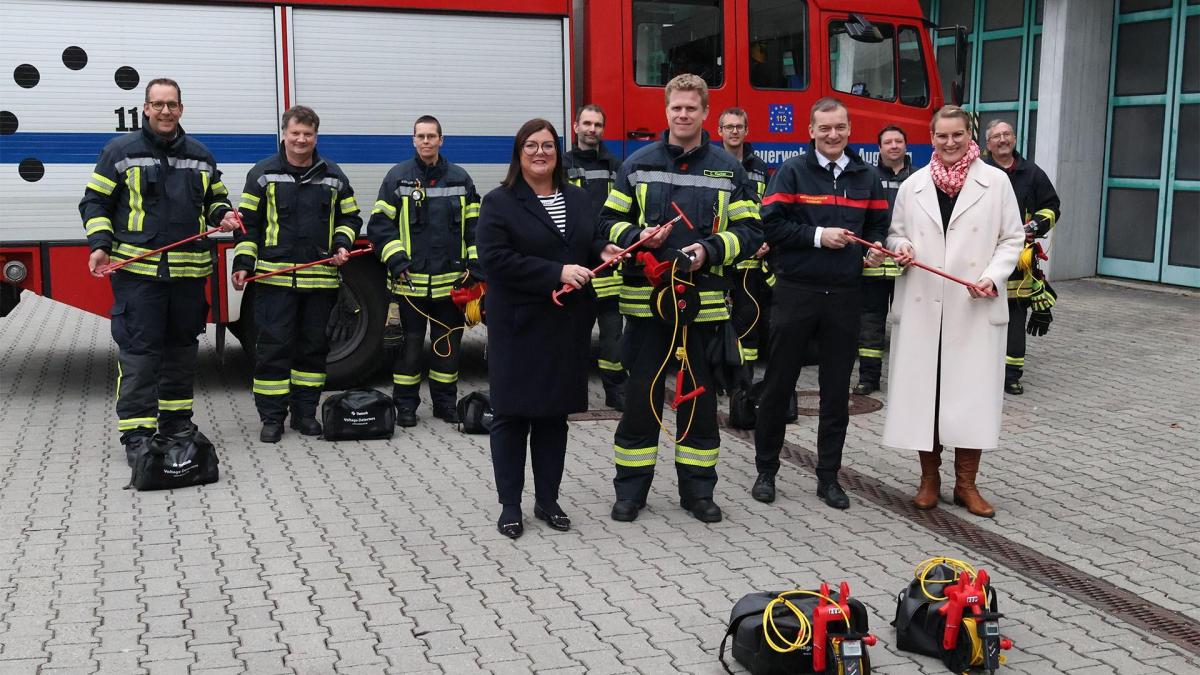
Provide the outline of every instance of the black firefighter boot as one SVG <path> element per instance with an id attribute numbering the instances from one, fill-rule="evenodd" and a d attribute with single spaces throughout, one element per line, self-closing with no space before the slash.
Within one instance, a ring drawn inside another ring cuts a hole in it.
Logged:
<path id="1" fill-rule="evenodd" d="M 623 522 L 631 522 L 637 518 L 641 509 L 645 507 L 646 501 L 654 476 L 654 465 L 639 467 L 631 467 L 616 465 L 616 475 L 613 480 L 616 499 L 610 515 L 613 520 Z"/>
<path id="2" fill-rule="evenodd" d="M 149 442 L 152 436 L 152 431 L 148 430 L 137 430 L 137 431 L 124 434 L 121 440 L 125 448 L 127 463 L 131 469 L 135 465 L 137 458 L 146 453 L 149 447 Z"/>
<path id="3" fill-rule="evenodd" d="M 601 370 L 601 379 L 605 393 L 605 404 L 606 406 L 619 412 L 624 412 L 625 406 L 625 399 L 624 388 L 627 377 L 625 371 L 621 370 L 617 371 Z"/>
<path id="4" fill-rule="evenodd" d="M 716 523 L 722 520 L 722 512 L 719 506 L 715 504 L 712 497 L 717 479 L 715 467 L 699 467 L 676 462 L 676 466 L 682 507 L 690 512 L 693 517 L 705 523 Z"/>
<path id="5" fill-rule="evenodd" d="M 306 436 L 320 436 L 322 432 L 322 426 L 315 417 L 321 391 L 321 387 L 303 387 L 293 386 L 291 394 L 290 415 L 290 427 Z"/>

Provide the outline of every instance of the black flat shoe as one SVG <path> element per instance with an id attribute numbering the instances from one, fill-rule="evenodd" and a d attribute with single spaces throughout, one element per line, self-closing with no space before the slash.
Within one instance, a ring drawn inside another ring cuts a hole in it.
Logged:
<path id="1" fill-rule="evenodd" d="M 504 506 L 497 522 L 497 528 L 500 533 L 509 538 L 514 539 L 521 537 L 524 531 L 523 518 L 519 505 L 504 505 Z"/>
<path id="2" fill-rule="evenodd" d="M 303 435 L 308 436 L 319 436 L 322 432 L 321 424 L 313 417 L 300 417 L 292 416 L 290 423 L 291 428 L 298 431 Z"/>
<path id="3" fill-rule="evenodd" d="M 535 504 L 534 511 L 535 517 L 546 522 L 551 528 L 560 531 L 569 531 L 571 524 L 570 518 L 555 504 L 549 509 L 545 509 L 539 504 Z"/>
<path id="4" fill-rule="evenodd" d="M 715 504 L 712 499 L 705 499 L 698 499 L 691 502 L 681 502 L 681 506 L 690 512 L 693 517 L 702 522 L 709 523 L 721 522 L 723 516 L 720 507 Z"/>
<path id="5" fill-rule="evenodd" d="M 819 483 L 817 490 L 817 496 L 825 502 L 828 506 L 838 509 L 847 509 L 850 505 L 850 501 L 848 496 L 838 482 L 835 481 L 827 483 Z"/>
<path id="6" fill-rule="evenodd" d="M 856 395 L 868 395 L 880 389 L 877 383 L 866 381 L 861 381 L 852 388 L 852 393 Z"/>
<path id="7" fill-rule="evenodd" d="M 517 539 L 521 537 L 524 531 L 523 524 L 520 522 L 512 522 L 508 523 L 498 522 L 497 526 L 500 533 L 511 539 Z"/>

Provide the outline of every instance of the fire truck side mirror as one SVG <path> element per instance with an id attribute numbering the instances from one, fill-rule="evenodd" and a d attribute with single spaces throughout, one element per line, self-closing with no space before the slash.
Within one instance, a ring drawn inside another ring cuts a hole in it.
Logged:
<path id="1" fill-rule="evenodd" d="M 867 43 L 879 43 L 883 41 L 884 37 L 878 28 L 862 15 L 855 13 L 851 13 L 850 17 L 845 23 L 845 28 L 849 36 L 854 40 Z"/>

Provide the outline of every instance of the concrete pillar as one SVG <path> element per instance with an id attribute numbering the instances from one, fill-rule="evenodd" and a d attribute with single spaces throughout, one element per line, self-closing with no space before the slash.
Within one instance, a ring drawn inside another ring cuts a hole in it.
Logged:
<path id="1" fill-rule="evenodd" d="M 1082 0 L 1045 0 L 1039 78 L 1036 161 L 1046 172 L 1058 191 L 1062 202 L 1063 217 L 1053 232 L 1049 272 L 1052 280 L 1095 276 L 1099 246 L 1101 197 L 1103 192 L 1105 144 L 1114 3 L 1110 1 Z"/>

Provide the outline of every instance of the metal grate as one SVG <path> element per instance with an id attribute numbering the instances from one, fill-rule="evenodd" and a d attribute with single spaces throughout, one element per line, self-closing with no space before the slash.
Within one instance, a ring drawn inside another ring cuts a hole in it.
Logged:
<path id="1" fill-rule="evenodd" d="M 1122 620 L 1195 654 L 1200 654 L 1200 622 L 1151 602 L 1142 597 L 1045 555 L 1029 547 L 982 528 L 943 509 L 920 510 L 911 504 L 908 496 L 876 479 L 848 468 L 842 468 L 839 481 L 849 490 L 878 505 L 976 552 L 1005 565 L 1078 601 Z M 785 441 L 780 459 L 811 470 L 816 468 L 815 452 Z M 727 419 L 722 419 L 723 431 L 753 443 L 752 432 L 733 429 L 726 425 Z"/>
<path id="2" fill-rule="evenodd" d="M 619 421 L 623 413 L 611 409 L 603 408 L 601 409 L 591 409 L 587 411 L 568 415 L 568 420 L 577 422 L 596 421 Z"/>

